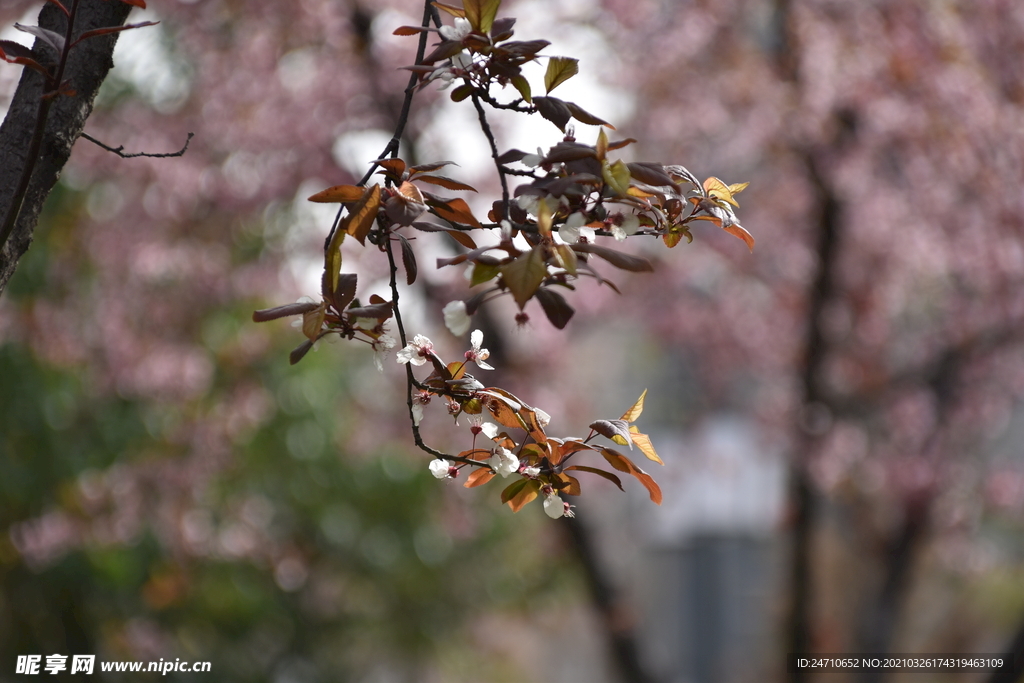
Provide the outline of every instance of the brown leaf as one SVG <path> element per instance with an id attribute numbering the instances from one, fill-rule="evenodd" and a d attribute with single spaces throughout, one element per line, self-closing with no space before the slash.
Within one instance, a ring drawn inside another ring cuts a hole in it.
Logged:
<path id="1" fill-rule="evenodd" d="M 467 203 L 463 199 L 459 198 L 444 200 L 426 192 L 427 204 L 432 207 L 437 214 L 442 218 L 451 222 L 465 225 L 469 225 L 476 228 L 481 228 L 482 226 L 472 213 Z"/>
<path id="2" fill-rule="evenodd" d="M 572 117 L 573 114 L 567 103 L 557 98 L 549 97 L 534 97 L 533 102 L 541 116 L 555 124 L 560 130 L 564 131 L 566 125 Z"/>
<path id="3" fill-rule="evenodd" d="M 268 309 L 256 310 L 252 315 L 253 322 L 265 322 L 289 316 L 305 314 L 318 308 L 319 304 L 312 302 L 299 302 L 280 306 Z"/>
<path id="4" fill-rule="evenodd" d="M 656 482 L 645 472 L 639 468 L 624 455 L 612 449 L 602 449 L 601 453 L 610 464 L 617 470 L 630 474 L 639 480 L 643 486 L 647 489 L 651 500 L 660 505 L 662 501 L 662 492 Z"/>
<path id="5" fill-rule="evenodd" d="M 570 246 L 578 253 L 591 253 L 605 260 L 617 268 L 633 272 L 653 272 L 654 268 L 650 262 L 643 258 L 630 255 L 605 247 L 590 243 L 576 243 Z"/>
<path id="6" fill-rule="evenodd" d="M 513 512 L 517 512 L 526 505 L 534 500 L 538 495 L 540 484 L 537 480 L 523 480 L 527 484 L 508 500 L 508 504 Z"/>
<path id="7" fill-rule="evenodd" d="M 418 271 L 415 255 L 408 239 L 402 235 L 398 235 L 400 240 L 402 255 L 402 259 L 407 275 L 407 284 L 411 286 L 415 281 L 417 277 Z"/>
<path id="8" fill-rule="evenodd" d="M 559 293 L 553 291 L 549 288 L 540 288 L 535 292 L 535 297 L 541 305 L 548 320 L 558 329 L 564 329 L 567 324 L 574 314 L 574 310 Z"/>
<path id="9" fill-rule="evenodd" d="M 565 470 L 577 470 L 592 473 L 602 477 L 614 483 L 619 489 L 624 491 L 620 479 L 615 475 L 604 470 L 588 466 L 578 465 L 574 465 L 565 468 Z"/>
<path id="10" fill-rule="evenodd" d="M 473 488 L 487 483 L 495 476 L 494 472 L 486 468 L 478 468 L 470 474 L 463 486 L 466 488 Z"/>
<path id="11" fill-rule="evenodd" d="M 644 454 L 648 459 L 663 465 L 665 464 L 657 453 L 649 436 L 640 432 L 635 426 L 631 426 L 630 431 L 633 442 Z"/>
<path id="12" fill-rule="evenodd" d="M 361 244 L 365 246 L 365 239 L 375 221 L 380 204 L 380 185 L 375 185 L 366 191 L 360 201 L 353 206 L 346 220 L 347 225 L 346 232 L 356 238 Z"/>
<path id="13" fill-rule="evenodd" d="M 412 179 L 444 187 L 447 189 L 457 191 L 468 191 L 477 192 L 477 190 L 469 185 L 447 177 L 425 173 L 415 175 Z"/>
<path id="14" fill-rule="evenodd" d="M 358 201 L 362 198 L 365 192 L 365 188 L 352 185 L 339 185 L 328 188 L 309 197 L 307 201 L 321 203 L 350 203 Z"/>

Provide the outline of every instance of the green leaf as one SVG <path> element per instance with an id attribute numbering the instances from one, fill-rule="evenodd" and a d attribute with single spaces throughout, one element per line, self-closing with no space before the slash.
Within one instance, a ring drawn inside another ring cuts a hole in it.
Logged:
<path id="1" fill-rule="evenodd" d="M 535 293 L 547 274 L 547 267 L 539 250 L 539 246 L 501 267 L 503 281 L 508 288 L 519 307 L 521 311 L 526 303 Z"/>
<path id="2" fill-rule="evenodd" d="M 472 94 L 475 89 L 474 85 L 467 83 L 465 83 L 451 90 L 450 99 L 455 102 L 460 102 L 468 98 Z"/>
<path id="3" fill-rule="evenodd" d="M 491 280 L 500 272 L 500 267 L 492 264 L 477 263 L 474 266 L 471 277 L 471 286 L 475 286 Z"/>
<path id="4" fill-rule="evenodd" d="M 516 75 L 511 78 L 510 81 L 520 94 L 525 102 L 533 104 L 531 88 L 528 81 L 521 75 Z"/>
<path id="5" fill-rule="evenodd" d="M 606 184 L 612 188 L 618 196 L 623 196 L 627 195 L 630 185 L 630 181 L 631 175 L 628 167 L 622 160 L 617 160 L 610 164 L 604 163 L 602 170 L 602 174 Z"/>
<path id="6" fill-rule="evenodd" d="M 502 0 L 465 0 L 464 5 L 466 16 L 474 30 L 481 33 L 488 33 L 493 23 Z"/>
<path id="7" fill-rule="evenodd" d="M 556 87 L 578 73 L 578 60 L 566 57 L 552 57 L 549 60 L 544 79 L 546 91 L 548 94 Z"/>

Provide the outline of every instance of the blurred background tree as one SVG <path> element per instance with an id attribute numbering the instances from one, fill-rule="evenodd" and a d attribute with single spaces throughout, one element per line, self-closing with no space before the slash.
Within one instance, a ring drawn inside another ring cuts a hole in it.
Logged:
<path id="1" fill-rule="evenodd" d="M 327 215 L 303 202 L 314 190 L 355 180 L 391 135 L 411 48 L 390 31 L 417 22 L 418 2 L 159 2 L 130 20 L 161 19 L 161 25 L 125 34 L 87 133 L 127 151 L 174 151 L 195 131 L 190 151 L 179 160 L 119 159 L 81 140 L 46 210 L 34 243 L 0 302 L 0 582 L 0 661 L 25 653 L 96 653 L 108 659 L 209 659 L 224 680 L 609 680 L 598 628 L 630 638 L 643 633 L 643 667 L 669 681 L 783 680 L 785 651 L 994 652 L 1005 647 L 1024 612 L 1020 535 L 1024 498 L 1021 426 L 1024 130 L 1024 9 L 1014 0 L 837 2 L 830 0 L 521 2 L 502 7 L 523 32 L 558 41 L 549 52 L 577 55 L 596 99 L 572 98 L 642 143 L 635 155 L 752 182 L 742 197 L 744 222 L 759 240 L 755 256 L 712 229 L 670 253 L 650 251 L 657 273 L 618 279 L 625 296 L 579 300 L 567 341 L 538 319 L 518 335 L 503 308 L 481 322 L 521 384 L 572 381 L 580 387 L 578 402 L 561 406 L 554 391 L 539 406 L 570 419 L 628 405 L 645 385 L 669 440 L 662 516 L 621 501 L 586 501 L 580 509 L 596 537 L 595 562 L 623 599 L 599 601 L 595 622 L 557 527 L 533 515 L 514 519 L 489 498 L 435 482 L 408 443 L 400 398 L 372 367 L 370 352 L 326 345 L 294 369 L 282 362 L 295 337 L 288 330 L 248 323 L 252 309 L 316 291 Z M 715 545 L 693 532 L 692 486 L 710 471 L 742 503 L 759 487 L 740 488 L 743 472 L 765 473 L 761 489 L 779 489 L 759 525 L 718 524 Z M 427 89 L 404 140 L 411 157 L 456 159 L 471 182 L 482 140 L 453 138 L 459 109 Z M 723 424 L 730 435 L 749 431 L 751 458 L 730 460 L 696 436 Z M 708 641 L 657 616 L 670 607 L 697 616 Z M 745 656 L 725 623 L 766 623 Z M 601 360 L 600 386 L 621 384 L 623 394 L 599 390 L 578 369 L 580 358 Z M 505 123 L 506 144 L 530 148 L 515 135 L 534 135 L 545 148 L 558 138 Z M 3 5 L 2 26 L 38 11 L 39 2 Z M 695 596 L 734 595 L 754 582 L 759 599 L 699 603 Z M 437 276 L 434 314 L 463 284 Z M 662 561 L 665 548 L 683 548 L 687 574 Z M 758 544 L 743 552 L 720 539 L 754 536 Z M 2 91 L 12 93 L 18 69 L 0 69 Z M 756 567 L 761 580 L 733 571 L 738 563 Z M 360 262 L 365 282 L 384 274 Z M 379 446 L 366 428 L 392 435 Z M 713 555 L 710 575 L 694 568 Z"/>

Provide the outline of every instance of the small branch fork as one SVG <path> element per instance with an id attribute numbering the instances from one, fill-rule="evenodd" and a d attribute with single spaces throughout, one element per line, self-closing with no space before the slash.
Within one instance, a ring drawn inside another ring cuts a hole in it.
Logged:
<path id="1" fill-rule="evenodd" d="M 105 150 L 115 154 L 123 159 L 140 157 L 159 158 L 182 157 L 186 152 L 191 140 L 194 136 L 194 132 L 188 132 L 185 144 L 179 151 L 170 153 L 150 153 L 146 152 L 134 153 L 123 153 L 124 147 L 123 145 L 114 148 L 109 146 L 88 134 L 83 132 L 80 136 L 95 144 Z"/>

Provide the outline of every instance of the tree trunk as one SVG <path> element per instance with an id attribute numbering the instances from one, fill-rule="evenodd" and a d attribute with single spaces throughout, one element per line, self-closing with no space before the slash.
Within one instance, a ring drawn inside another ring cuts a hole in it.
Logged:
<path id="1" fill-rule="evenodd" d="M 27 158 L 45 85 L 42 75 L 31 69 L 25 68 L 7 115 L 0 129 L 0 216 L 6 216 L 22 198 L 15 196 L 26 164 L 33 164 L 32 176 L 12 232 L 0 251 L 0 295 L 13 274 L 20 259 L 30 246 L 44 201 L 53 188 L 92 110 L 95 96 L 113 64 L 112 55 L 118 33 L 88 39 L 70 51 L 63 78 L 75 95 L 58 95 L 50 108 L 38 159 Z M 75 36 L 86 30 L 123 25 L 132 7 L 117 0 L 80 0 L 75 26 Z M 39 26 L 65 35 L 68 19 L 55 4 L 46 3 L 40 13 Z M 45 64 L 55 61 L 55 51 L 37 39 L 33 48 L 35 59 Z M 16 68 L 6 64 L 2 68 Z"/>

